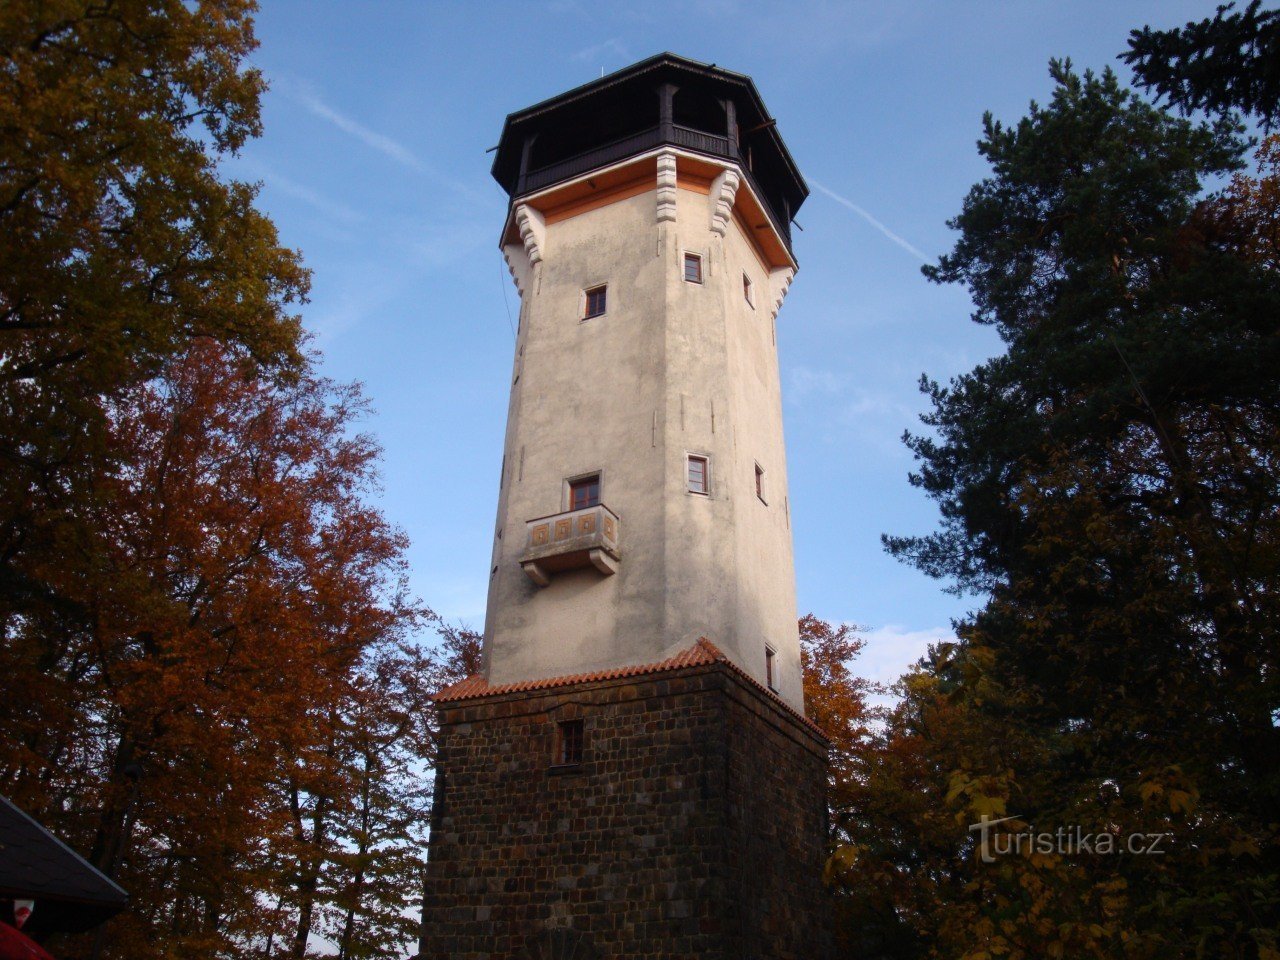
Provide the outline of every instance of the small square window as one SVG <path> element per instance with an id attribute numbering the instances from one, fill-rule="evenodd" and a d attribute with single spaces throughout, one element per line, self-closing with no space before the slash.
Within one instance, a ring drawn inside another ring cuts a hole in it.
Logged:
<path id="1" fill-rule="evenodd" d="M 755 464 L 755 491 L 758 498 L 762 503 L 767 503 L 764 491 L 764 471 L 759 464 Z"/>
<path id="2" fill-rule="evenodd" d="M 582 763 L 584 750 L 584 721 L 580 719 L 560 721 L 557 725 L 556 746 L 554 760 L 555 765 L 572 765 Z"/>
<path id="3" fill-rule="evenodd" d="M 752 283 L 750 278 L 744 271 L 743 278 L 743 286 L 744 298 L 748 305 L 754 307 L 754 303 L 752 287 Z"/>
<path id="4" fill-rule="evenodd" d="M 701 284 L 703 282 L 702 259 L 700 255 L 692 253 L 684 253 L 684 281 Z"/>
<path id="5" fill-rule="evenodd" d="M 569 510 L 576 510 L 596 506 L 600 503 L 600 474 L 596 474 L 576 479 L 569 482 Z"/>
<path id="6" fill-rule="evenodd" d="M 606 312 L 607 292 L 607 285 L 602 285 L 585 290 L 584 319 L 588 319 L 600 316 Z"/>
<path id="7" fill-rule="evenodd" d="M 706 457 L 690 455 L 687 459 L 687 488 L 689 492 L 705 495 L 709 493 L 708 459 Z"/>
<path id="8" fill-rule="evenodd" d="M 766 644 L 765 650 L 766 682 L 769 690 L 776 692 L 777 688 L 776 684 L 775 651 Z"/>

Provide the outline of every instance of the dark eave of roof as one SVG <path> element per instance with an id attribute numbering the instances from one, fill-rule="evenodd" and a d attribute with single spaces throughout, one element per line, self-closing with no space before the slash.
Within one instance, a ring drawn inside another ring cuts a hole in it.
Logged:
<path id="1" fill-rule="evenodd" d="M 525 108 L 509 114 L 506 119 L 508 124 L 522 122 L 547 111 L 583 98 L 666 65 L 694 70 L 704 74 L 715 74 L 722 78 L 747 87 L 763 111 L 763 103 L 750 77 L 709 64 L 676 55 L 669 52 L 663 52 Z"/>
<path id="2" fill-rule="evenodd" d="M 507 115 L 492 168 L 494 178 L 503 183 L 502 166 L 506 152 L 514 147 L 509 141 L 519 127 L 554 110 L 595 95 L 648 73 L 664 69 L 690 72 L 700 77 L 736 87 L 745 93 L 747 102 L 757 115 L 753 123 L 763 124 L 774 120 L 750 76 L 668 52 L 664 52 Z M 809 195 L 809 190 L 795 162 L 775 126 L 770 126 L 766 132 L 786 165 L 800 199 Z"/>
<path id="3" fill-rule="evenodd" d="M 0 896 L 85 904 L 105 908 L 110 914 L 123 908 L 128 900 L 126 892 L 4 796 L 0 796 Z"/>

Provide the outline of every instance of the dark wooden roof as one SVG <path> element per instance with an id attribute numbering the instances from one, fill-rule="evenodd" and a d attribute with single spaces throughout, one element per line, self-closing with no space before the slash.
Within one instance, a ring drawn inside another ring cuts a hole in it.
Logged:
<path id="1" fill-rule="evenodd" d="M 506 116 L 492 170 L 493 176 L 513 199 L 665 144 L 739 162 L 782 233 L 789 243 L 790 221 L 808 195 L 808 189 L 751 77 L 665 52 Z M 675 88 L 673 123 L 660 125 L 659 91 L 665 84 Z M 736 116 L 736 132 L 726 128 L 725 104 L 730 103 Z"/>
<path id="2" fill-rule="evenodd" d="M 40 931 L 77 931 L 91 928 L 125 908 L 129 897 L 122 889 L 6 798 L 0 796 L 0 899 L 31 899 L 36 901 L 31 918 L 24 929 Z"/>

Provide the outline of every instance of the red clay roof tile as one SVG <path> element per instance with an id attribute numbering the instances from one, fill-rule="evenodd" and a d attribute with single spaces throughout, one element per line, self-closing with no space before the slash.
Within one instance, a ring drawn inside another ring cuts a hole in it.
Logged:
<path id="1" fill-rule="evenodd" d="M 770 697 L 812 730 L 826 738 L 817 725 L 753 678 L 727 657 L 709 640 L 702 637 L 689 648 L 665 660 L 655 663 L 625 666 L 602 671 L 523 681 L 491 686 L 481 674 L 473 675 L 440 691 L 434 698 L 436 703 L 449 703 L 519 692 L 549 689 L 581 683 L 645 676 L 688 667 L 722 663 Z"/>

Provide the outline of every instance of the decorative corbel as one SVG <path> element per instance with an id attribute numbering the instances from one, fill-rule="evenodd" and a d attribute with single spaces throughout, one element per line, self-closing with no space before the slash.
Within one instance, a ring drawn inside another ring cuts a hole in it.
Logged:
<path id="1" fill-rule="evenodd" d="M 526 204 L 519 204 L 516 209 L 516 222 L 524 247 L 525 252 L 531 265 L 539 263 L 542 258 L 541 247 L 545 242 L 545 220 L 540 212 Z"/>
<path id="2" fill-rule="evenodd" d="M 657 195 L 656 218 L 659 223 L 666 221 L 674 222 L 676 218 L 677 202 L 677 166 L 675 154 L 663 153 L 657 157 Z"/>
<path id="3" fill-rule="evenodd" d="M 514 217 L 521 239 L 521 243 L 505 243 L 502 248 L 505 261 L 514 283 L 521 296 L 527 290 L 535 265 L 542 260 L 542 245 L 545 241 L 545 220 L 540 212 L 526 204 L 521 204 L 516 207 Z"/>
<path id="4" fill-rule="evenodd" d="M 790 267 L 781 267 L 772 269 L 769 276 L 771 300 L 771 320 L 775 319 L 786 296 L 795 271 Z"/>
<path id="5" fill-rule="evenodd" d="M 506 265 L 519 294 L 523 297 L 532 270 L 532 266 L 522 244 L 518 243 L 503 244 L 502 250 Z"/>
<path id="6" fill-rule="evenodd" d="M 713 181 L 710 192 L 710 230 L 720 236 L 724 236 L 732 213 L 736 192 L 740 184 L 740 177 L 736 170 L 726 167 Z"/>

